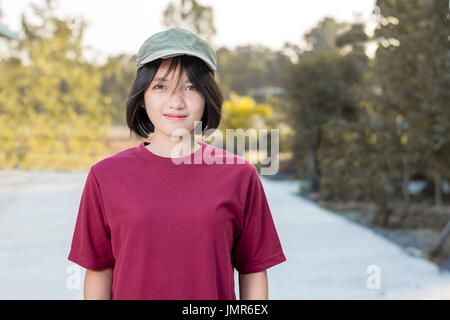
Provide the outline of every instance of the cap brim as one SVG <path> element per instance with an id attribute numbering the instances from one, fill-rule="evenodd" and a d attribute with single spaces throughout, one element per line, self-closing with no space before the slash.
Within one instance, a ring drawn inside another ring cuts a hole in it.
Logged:
<path id="1" fill-rule="evenodd" d="M 187 55 L 194 56 L 204 61 L 213 72 L 216 72 L 216 67 L 209 62 L 206 58 L 201 56 L 194 52 L 187 51 L 179 52 L 181 51 L 177 51 L 175 52 L 166 52 L 157 54 L 149 55 L 151 56 L 145 58 L 139 63 L 138 64 L 138 69 L 147 63 L 155 60 L 161 58 L 161 59 L 165 59 L 177 56 L 183 55 Z"/>

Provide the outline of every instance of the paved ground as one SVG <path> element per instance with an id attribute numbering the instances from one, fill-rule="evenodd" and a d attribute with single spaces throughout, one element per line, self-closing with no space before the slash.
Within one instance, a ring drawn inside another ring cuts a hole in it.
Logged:
<path id="1" fill-rule="evenodd" d="M 424 259 L 410 256 L 398 246 L 363 227 L 323 209 L 293 194 L 297 187 L 295 183 L 283 181 L 270 181 L 262 178 L 263 183 L 286 256 L 287 261 L 268 270 L 269 280 L 269 299 L 450 299 L 450 273 L 441 273 L 434 264 Z M 80 198 L 87 172 L 70 173 L 7 171 L 0 171 L 0 299 L 81 299 L 82 295 L 84 269 L 67 260 Z M 237 292 L 237 272 L 235 275 Z M 80 281 L 77 289 L 77 277 Z"/>

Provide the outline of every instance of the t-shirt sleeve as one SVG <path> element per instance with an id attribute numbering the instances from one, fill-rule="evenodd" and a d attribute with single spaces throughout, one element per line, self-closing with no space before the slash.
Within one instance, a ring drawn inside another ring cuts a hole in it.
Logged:
<path id="1" fill-rule="evenodd" d="M 114 259 L 112 251 L 110 230 L 105 219 L 105 212 L 100 187 L 95 175 L 93 167 L 91 167 L 86 180 L 80 202 L 70 252 L 67 260 L 74 262 L 87 269 L 101 269 L 114 266 Z"/>
<path id="2" fill-rule="evenodd" d="M 257 172 L 256 167 L 252 164 L 252 172 L 247 192 L 243 220 L 243 225 L 238 236 L 234 241 L 232 253 L 232 262 L 237 271 L 241 273 L 253 273 L 263 271 L 286 260 L 276 229 L 263 187 Z"/>

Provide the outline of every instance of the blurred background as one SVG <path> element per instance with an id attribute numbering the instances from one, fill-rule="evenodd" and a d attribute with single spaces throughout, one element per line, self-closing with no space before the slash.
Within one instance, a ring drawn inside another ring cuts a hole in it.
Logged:
<path id="1" fill-rule="evenodd" d="M 125 121 L 125 102 L 136 73 L 136 53 L 142 42 L 152 34 L 171 27 L 181 27 L 196 33 L 212 45 L 218 57 L 217 80 L 224 94 L 223 118 L 219 131 L 227 129 L 279 129 L 279 170 L 277 174 L 262 177 L 280 236 L 287 253 L 288 262 L 274 268 L 273 296 L 277 298 L 351 298 L 388 296 L 389 290 L 374 296 L 368 293 L 366 268 L 361 266 L 358 285 L 343 279 L 343 285 L 332 281 L 340 276 L 333 273 L 333 263 L 340 263 L 342 272 L 346 273 L 346 251 L 353 259 L 371 248 L 351 247 L 372 235 L 367 245 L 381 248 L 370 264 L 390 263 L 393 277 L 411 270 L 415 274 L 391 286 L 400 298 L 427 285 L 444 284 L 446 289 L 430 289 L 418 297 L 450 298 L 450 161 L 450 90 L 449 2 L 445 0 L 276 1 L 218 1 L 194 0 L 113 2 L 109 1 L 0 0 L 0 298 L 79 298 L 81 290 L 70 291 L 66 285 L 67 256 L 84 180 L 91 165 L 116 152 L 138 145 L 140 141 L 130 136 Z M 320 253 L 324 247 L 340 255 L 323 254 L 323 274 L 314 279 L 315 268 L 300 270 L 311 258 L 301 254 L 307 252 Z M 335 222 L 332 236 L 318 217 Z M 289 287 L 298 271 L 305 276 Z M 392 256 L 382 256 L 392 248 L 400 249 Z M 328 290 L 334 282 L 336 290 Z"/>

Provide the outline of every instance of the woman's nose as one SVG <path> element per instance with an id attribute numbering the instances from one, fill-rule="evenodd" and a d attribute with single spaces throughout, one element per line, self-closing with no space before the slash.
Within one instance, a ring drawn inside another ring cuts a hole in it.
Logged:
<path id="1" fill-rule="evenodd" d="M 175 107 L 179 108 L 180 107 L 184 107 L 184 100 L 181 91 L 182 90 L 176 89 L 170 94 L 169 101 L 170 108 L 171 107 Z"/>

